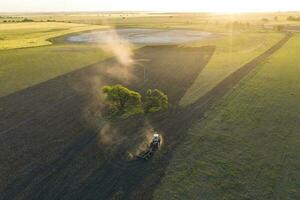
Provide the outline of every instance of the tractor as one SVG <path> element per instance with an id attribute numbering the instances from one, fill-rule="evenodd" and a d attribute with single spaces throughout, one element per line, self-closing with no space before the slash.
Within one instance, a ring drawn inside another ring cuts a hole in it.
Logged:
<path id="1" fill-rule="evenodd" d="M 137 155 L 138 158 L 146 160 L 150 159 L 154 154 L 155 151 L 160 147 L 161 143 L 161 137 L 158 133 L 154 133 L 153 136 L 152 140 L 147 149 L 139 154 L 140 155 Z"/>

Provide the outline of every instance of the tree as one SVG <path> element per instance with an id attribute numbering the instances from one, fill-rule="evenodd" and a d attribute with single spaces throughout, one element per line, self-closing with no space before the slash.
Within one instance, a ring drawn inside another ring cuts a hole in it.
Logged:
<path id="1" fill-rule="evenodd" d="M 265 22 L 269 22 L 269 19 L 265 18 L 262 18 L 261 21 Z"/>
<path id="2" fill-rule="evenodd" d="M 285 27 L 282 25 L 277 25 L 276 27 L 275 25 L 275 30 L 279 32 L 283 31 Z"/>
<path id="3" fill-rule="evenodd" d="M 33 20 L 31 19 L 25 18 L 21 21 L 24 22 L 33 22 Z"/>
<path id="4" fill-rule="evenodd" d="M 144 104 L 144 107 L 145 113 L 151 113 L 156 112 L 161 110 L 169 108 L 168 107 L 168 98 L 166 94 L 165 94 L 161 91 L 157 89 L 149 89 L 147 92 L 146 96 L 146 100 Z"/>
<path id="5" fill-rule="evenodd" d="M 287 16 L 287 20 L 290 21 L 300 21 L 300 17 L 289 16 L 288 18 Z"/>
<path id="6" fill-rule="evenodd" d="M 120 85 L 114 85 L 112 86 L 106 86 L 102 87 L 102 92 L 105 94 L 105 98 L 110 107 L 112 114 L 121 115 L 126 114 L 130 115 L 135 114 L 143 112 L 142 111 L 141 95 L 138 93 Z"/>
<path id="7" fill-rule="evenodd" d="M 291 16 L 288 16 L 287 19 L 289 21 L 295 21 L 295 17 Z"/>
<path id="8" fill-rule="evenodd" d="M 109 113 L 112 117 L 117 116 L 126 117 L 137 114 L 148 113 L 152 113 L 160 111 L 168 108 L 168 96 L 161 91 L 157 89 L 151 89 L 147 90 L 146 96 L 143 98 L 144 102 L 142 102 L 142 98 L 140 94 L 125 87 L 121 85 L 114 85 L 112 86 L 106 86 L 102 87 L 102 91 L 105 96 L 105 99 Z"/>

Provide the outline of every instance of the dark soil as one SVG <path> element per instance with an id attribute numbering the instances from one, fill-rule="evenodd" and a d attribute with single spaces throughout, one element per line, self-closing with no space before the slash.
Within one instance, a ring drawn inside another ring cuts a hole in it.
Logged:
<path id="1" fill-rule="evenodd" d="M 151 167 L 150 163 L 130 161 L 126 158 L 126 151 L 139 143 L 144 139 L 142 133 L 145 122 L 151 118 L 139 116 L 125 120 L 117 120 L 111 124 L 117 131 L 120 137 L 127 136 L 124 140 L 110 146 L 100 145 L 98 138 L 100 124 L 95 126 L 95 120 L 91 119 L 92 115 L 89 111 L 87 120 L 85 110 L 95 111 L 99 108 L 93 106 L 94 90 L 100 90 L 98 79 L 105 83 L 119 83 L 102 71 L 108 66 L 115 66 L 117 62 L 111 59 L 96 65 L 92 66 L 46 82 L 0 99 L 0 154 L 1 170 L 0 174 L 1 194 L 4 199 L 106 199 L 120 193 L 124 197 L 130 197 L 131 192 L 143 178 L 149 172 L 143 168 Z M 142 91 L 147 88 L 153 87 L 162 89 L 169 95 L 171 104 L 175 106 L 181 97 L 206 64 L 214 51 L 214 47 L 192 48 L 181 48 L 174 46 L 168 46 L 158 47 L 145 47 L 136 52 L 134 57 L 139 63 L 134 69 L 135 77 L 133 83 L 127 85 L 137 90 Z M 147 73 L 147 81 L 139 77 L 144 71 L 144 66 Z M 182 72 L 184 65 L 190 68 L 186 72 Z"/>

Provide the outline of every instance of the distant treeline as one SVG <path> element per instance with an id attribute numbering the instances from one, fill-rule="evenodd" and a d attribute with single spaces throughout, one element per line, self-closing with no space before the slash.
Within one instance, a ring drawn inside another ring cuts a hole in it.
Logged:
<path id="1" fill-rule="evenodd" d="M 290 21 L 300 21 L 300 17 L 289 16 L 288 18 L 287 16 L 287 20 Z"/>
<path id="2" fill-rule="evenodd" d="M 26 18 L 22 19 L 24 20 L 3 20 L 4 23 L 9 22 L 33 22 L 34 20 Z"/>
<path id="3" fill-rule="evenodd" d="M 251 25 L 249 22 L 243 23 L 238 21 L 234 21 L 234 22 L 227 23 L 225 26 L 227 27 L 225 28 L 240 29 L 250 29 Z"/>
<path id="4" fill-rule="evenodd" d="M 60 22 L 69 23 L 73 23 L 70 21 L 59 21 L 51 19 L 45 20 L 40 20 L 36 21 L 32 19 L 25 18 L 22 20 L 3 20 L 3 23 L 15 23 L 30 22 Z M 0 15 L 0 19 L 2 18 Z"/>

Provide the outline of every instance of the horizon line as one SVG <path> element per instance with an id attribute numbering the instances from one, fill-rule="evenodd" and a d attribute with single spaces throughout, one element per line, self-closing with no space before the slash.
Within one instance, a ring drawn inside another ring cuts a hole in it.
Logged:
<path id="1" fill-rule="evenodd" d="M 26 14 L 35 13 L 80 13 L 155 13 L 170 14 L 172 13 L 179 14 L 183 13 L 182 14 L 186 13 L 193 14 L 202 13 L 200 14 L 211 13 L 230 13 L 237 14 L 246 13 L 244 14 L 250 13 L 248 14 L 255 13 L 300 13 L 300 10 L 291 10 L 281 11 L 283 10 L 272 11 L 268 10 L 264 11 L 237 11 L 233 12 L 227 11 L 145 11 L 139 10 L 141 11 L 135 10 L 137 11 L 132 10 L 124 11 L 119 10 L 101 11 L 83 11 L 85 10 L 79 11 L 62 10 L 60 11 L 0 11 L 1 14 L 7 14 L 11 13 L 14 14 L 18 13 L 22 14 L 22 13 Z"/>

